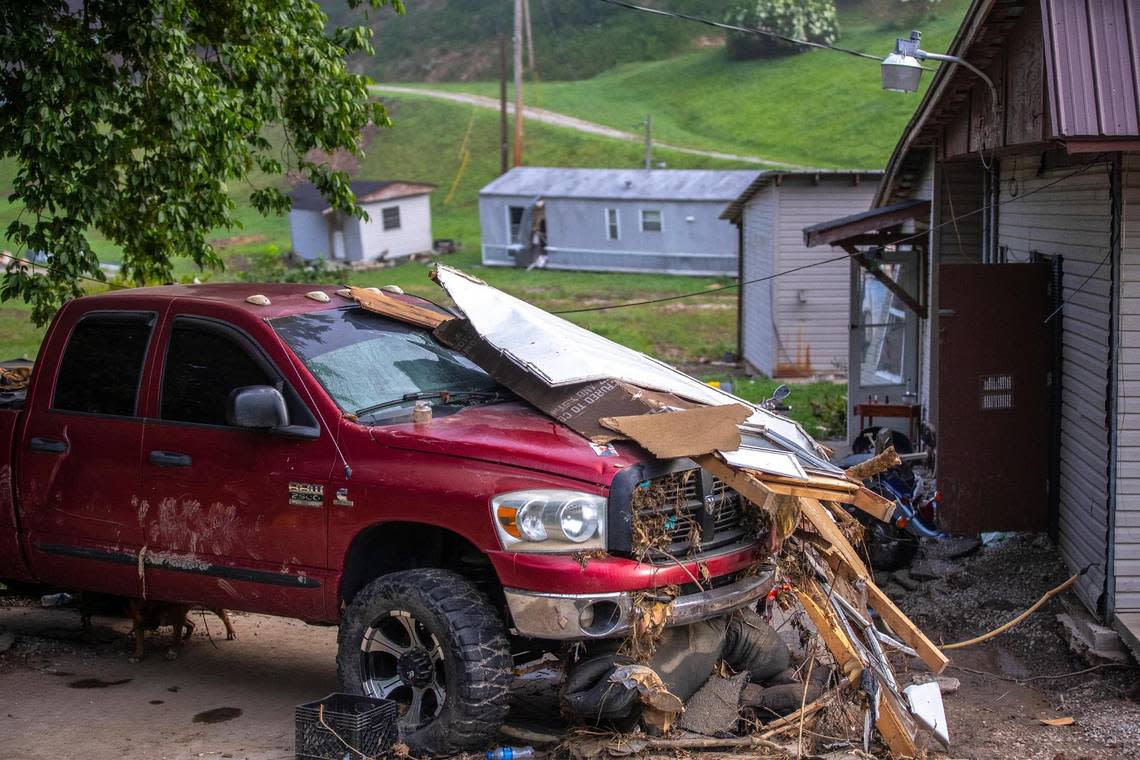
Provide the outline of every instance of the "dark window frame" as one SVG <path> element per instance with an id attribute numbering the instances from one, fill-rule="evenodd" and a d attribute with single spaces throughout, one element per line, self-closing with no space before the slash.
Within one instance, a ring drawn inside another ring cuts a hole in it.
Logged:
<path id="1" fill-rule="evenodd" d="M 386 231 L 402 229 L 401 208 L 397 203 L 396 205 L 388 206 L 381 208 L 381 215 L 382 229 Z M 388 215 L 390 211 L 395 213 L 395 224 L 390 224 Z"/>
<path id="2" fill-rule="evenodd" d="M 140 420 L 144 417 L 140 412 L 139 403 L 148 364 L 154 344 L 158 313 L 150 310 L 92 310 L 81 315 L 72 325 L 56 364 L 48 410 L 53 413 L 130 420 Z M 132 414 L 126 415 L 103 412 L 90 412 L 60 408 L 56 404 L 60 381 L 67 352 L 78 328 L 88 320 L 125 323 L 142 322 L 148 327 L 149 331 L 134 391 L 134 403 Z"/>
<path id="3" fill-rule="evenodd" d="M 235 432 L 249 432 L 248 428 L 162 418 L 163 396 L 166 390 L 166 376 L 173 332 L 180 323 L 230 339 L 237 344 L 270 379 L 276 381 L 272 384 L 281 391 L 290 413 L 290 425 L 284 432 L 295 437 L 316 438 L 320 436 L 321 428 L 318 416 L 301 398 L 292 384 L 269 357 L 259 343 L 246 331 L 229 322 L 209 317 L 189 314 L 180 314 L 171 318 L 166 335 L 166 344 L 162 359 L 154 417 L 147 420 L 164 425 L 174 425 Z"/>

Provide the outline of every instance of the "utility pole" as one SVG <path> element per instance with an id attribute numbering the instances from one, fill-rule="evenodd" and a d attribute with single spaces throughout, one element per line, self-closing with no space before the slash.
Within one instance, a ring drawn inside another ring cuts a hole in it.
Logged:
<path id="1" fill-rule="evenodd" d="M 530 5 L 530 0 L 523 0 L 523 14 L 527 47 L 527 68 L 534 76 L 535 72 L 535 61 L 534 44 L 531 20 Z"/>
<path id="2" fill-rule="evenodd" d="M 523 0 L 515 0 L 514 11 L 514 85 L 515 117 L 514 140 L 514 166 L 521 166 L 523 162 L 523 97 L 522 42 L 523 20 Z"/>
<path id="3" fill-rule="evenodd" d="M 651 115 L 646 115 L 644 123 L 645 132 L 644 141 L 644 165 L 646 170 L 652 169 L 652 143 L 651 120 Z"/>
<path id="4" fill-rule="evenodd" d="M 500 35 L 499 40 L 500 72 L 500 173 L 505 174 L 509 168 L 509 156 L 510 150 L 508 132 L 507 87 L 507 53 L 505 36 Z"/>

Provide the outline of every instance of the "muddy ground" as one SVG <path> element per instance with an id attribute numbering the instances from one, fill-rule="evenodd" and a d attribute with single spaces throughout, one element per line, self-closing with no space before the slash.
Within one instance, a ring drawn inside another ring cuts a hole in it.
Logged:
<path id="1" fill-rule="evenodd" d="M 128 621 L 113 616 L 97 616 L 94 640 L 83 639 L 76 609 L 41 609 L 38 598 L 0 597 L 0 627 L 16 635 L 15 644 L 0 656 L 0 757 L 36 760 L 127 758 L 243 758 L 277 760 L 293 757 L 293 707 L 335 691 L 335 630 L 257 615 L 234 614 L 238 640 L 226 642 L 220 621 L 194 613 L 197 631 L 176 661 L 165 660 L 167 635 L 149 635 L 147 657 L 139 664 L 129 663 Z M 1065 675 L 1091 667 L 1089 661 L 1071 651 L 1056 615 L 1065 608 L 1055 600 L 1024 625 L 984 645 L 954 653 L 948 675 L 961 681 L 960 690 L 945 697 L 953 745 L 948 757 L 990 760 L 1140 758 L 1140 688 L 1135 667 L 1105 667 L 1073 677 Z M 892 597 L 937 641 L 946 642 L 972 637 L 1011 618 L 1068 575 L 1047 539 L 1019 538 L 954 561 L 941 579 L 920 581 L 914 589 L 887 582 Z M 540 706 L 557 709 L 553 693 L 539 694 L 519 681 L 531 714 Z M 1040 718 L 1073 717 L 1072 726 L 1042 726 Z"/>

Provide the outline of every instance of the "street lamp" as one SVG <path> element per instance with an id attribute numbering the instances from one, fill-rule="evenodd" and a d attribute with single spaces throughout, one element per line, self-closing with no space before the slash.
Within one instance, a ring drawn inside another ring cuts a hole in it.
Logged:
<path id="1" fill-rule="evenodd" d="M 920 60 L 933 60 L 960 64 L 973 72 L 986 83 L 990 91 L 995 110 L 1000 108 L 996 88 L 992 80 L 983 71 L 959 56 L 932 53 L 919 49 L 921 33 L 916 30 L 911 32 L 910 38 L 897 38 L 895 49 L 882 61 L 881 68 L 883 90 L 914 93 L 918 88 L 923 69 Z"/>

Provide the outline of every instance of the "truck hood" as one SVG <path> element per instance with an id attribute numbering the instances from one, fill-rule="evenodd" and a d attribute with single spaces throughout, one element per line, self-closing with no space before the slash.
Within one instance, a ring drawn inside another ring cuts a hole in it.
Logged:
<path id="1" fill-rule="evenodd" d="M 636 445 L 621 441 L 606 446 L 596 445 L 525 403 L 509 402 L 497 404 L 467 407 L 453 414 L 438 416 L 423 424 L 398 424 L 372 428 L 373 440 L 388 447 L 442 454 L 537 470 L 604 486 L 608 485 L 618 470 L 653 458 Z"/>

